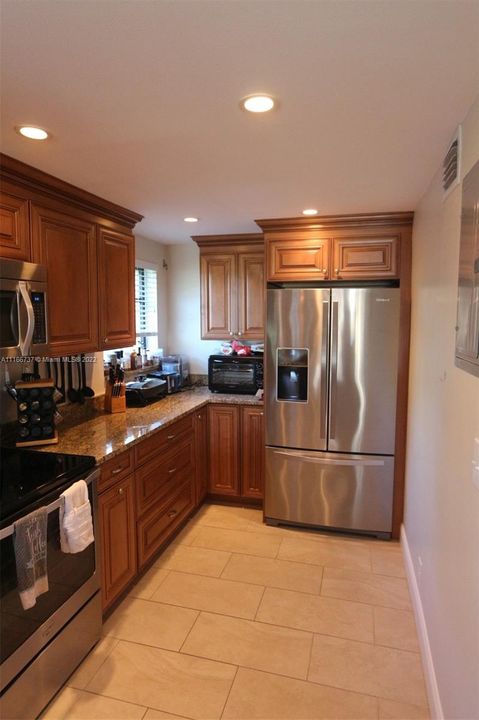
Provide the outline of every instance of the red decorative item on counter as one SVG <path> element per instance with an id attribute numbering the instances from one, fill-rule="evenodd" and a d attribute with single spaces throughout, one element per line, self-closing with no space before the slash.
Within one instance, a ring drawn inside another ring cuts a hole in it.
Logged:
<path id="1" fill-rule="evenodd" d="M 244 356 L 248 356 L 252 354 L 252 352 L 251 347 L 247 345 L 243 345 L 243 344 L 236 340 L 233 340 L 231 344 L 232 347 L 234 352 L 238 355 Z"/>

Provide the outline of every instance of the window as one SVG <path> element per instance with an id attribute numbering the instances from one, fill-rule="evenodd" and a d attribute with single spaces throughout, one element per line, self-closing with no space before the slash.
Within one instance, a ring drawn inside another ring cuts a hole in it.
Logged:
<path id="1" fill-rule="evenodd" d="M 156 350 L 158 346 L 158 320 L 157 269 L 153 266 L 149 266 L 145 263 L 143 263 L 135 268 L 135 302 L 137 345 L 148 351 Z"/>

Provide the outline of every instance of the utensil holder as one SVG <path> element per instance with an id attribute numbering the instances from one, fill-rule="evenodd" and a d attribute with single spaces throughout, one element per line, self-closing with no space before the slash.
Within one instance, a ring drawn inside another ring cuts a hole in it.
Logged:
<path id="1" fill-rule="evenodd" d="M 108 381 L 105 386 L 105 391 L 104 408 L 107 413 L 117 413 L 126 412 L 126 398 L 125 394 L 126 388 L 125 383 L 121 383 L 119 395 L 112 395 L 113 388 L 118 386 L 111 385 Z"/>
<path id="2" fill-rule="evenodd" d="M 54 421 L 56 406 L 54 395 L 55 389 L 53 380 L 44 380 L 42 381 L 20 381 L 15 384 L 15 389 L 17 393 L 17 431 L 16 446 L 20 447 L 45 445 L 58 443 L 58 435 L 55 429 Z"/>

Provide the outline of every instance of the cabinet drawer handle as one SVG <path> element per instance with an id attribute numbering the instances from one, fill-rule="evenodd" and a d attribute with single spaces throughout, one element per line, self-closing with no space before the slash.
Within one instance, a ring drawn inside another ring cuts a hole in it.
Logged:
<path id="1" fill-rule="evenodd" d="M 122 495 L 124 491 L 123 488 L 119 488 L 118 492 L 120 496 L 121 495 Z"/>
<path id="2" fill-rule="evenodd" d="M 169 511 L 167 514 L 168 517 L 171 518 L 175 517 L 178 513 L 178 511 L 174 509 L 174 510 Z"/>
<path id="3" fill-rule="evenodd" d="M 112 470 L 112 475 L 115 475 L 119 473 L 125 468 L 122 467 L 117 468 Z"/>
<path id="4" fill-rule="evenodd" d="M 174 469 L 170 469 L 169 472 L 168 470 L 169 474 L 174 474 L 172 473 L 176 472 L 177 468 L 172 468 Z"/>
<path id="5" fill-rule="evenodd" d="M 174 433 L 173 435 L 168 435 L 167 438 L 169 440 L 176 438 L 175 437 Z"/>

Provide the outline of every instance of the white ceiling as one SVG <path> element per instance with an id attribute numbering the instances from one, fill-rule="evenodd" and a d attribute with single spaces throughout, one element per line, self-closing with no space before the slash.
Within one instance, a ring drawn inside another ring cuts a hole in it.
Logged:
<path id="1" fill-rule="evenodd" d="M 322 214 L 414 209 L 438 165 L 456 125 L 465 115 L 479 86 L 479 2 L 475 0 L 80 0 L 3 0 L 2 36 L 2 151 L 146 216 L 137 230 L 142 235 L 168 243 L 187 242 L 190 234 L 257 232 L 254 218 L 296 216 L 304 207 L 317 207 Z M 239 98 L 256 91 L 268 92 L 280 98 L 279 110 L 263 117 L 240 111 Z M 21 139 L 12 128 L 24 122 L 46 127 L 54 137 L 44 144 Z M 192 227 L 181 220 L 186 215 L 198 215 L 202 221 Z"/>

